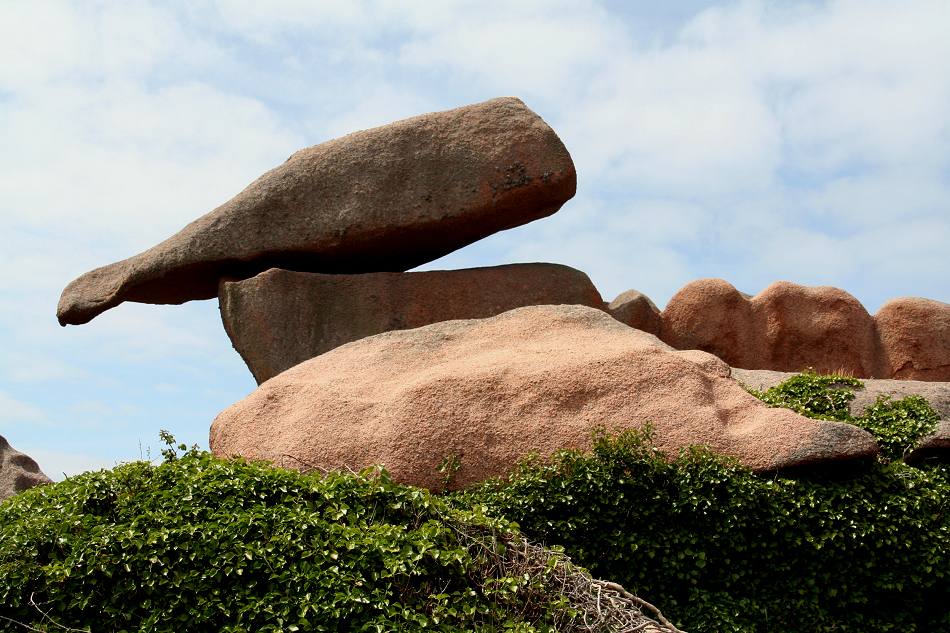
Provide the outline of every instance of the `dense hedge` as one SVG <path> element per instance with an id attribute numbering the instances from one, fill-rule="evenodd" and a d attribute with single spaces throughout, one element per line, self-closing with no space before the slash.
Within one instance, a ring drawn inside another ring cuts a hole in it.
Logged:
<path id="1" fill-rule="evenodd" d="M 461 544 L 456 525 L 499 534 L 511 529 L 504 521 L 489 519 L 476 512 L 458 512 L 424 491 L 394 484 L 385 473 L 308 475 L 237 461 L 225 461 L 194 451 L 156 467 L 142 461 L 33 489 L 0 505 L 0 630 L 26 630 L 11 619 L 48 632 L 88 626 L 91 631 L 397 631 L 425 629 L 447 631 L 542 631 L 551 611 L 565 607 L 556 595 L 527 605 L 515 595 L 528 581 L 522 577 L 487 583 L 476 553 Z"/>
<path id="2" fill-rule="evenodd" d="M 590 454 L 562 453 L 545 462 L 527 462 L 510 478 L 444 497 L 392 483 L 384 473 L 304 475 L 256 464 L 218 460 L 194 450 L 181 457 L 170 449 L 162 466 L 134 463 L 28 491 L 0 504 L 0 615 L 48 632 L 85 626 L 94 631 L 270 631 L 545 630 L 570 606 L 526 577 L 487 580 L 478 550 L 464 545 L 457 526 L 487 534 L 515 534 L 514 520 L 531 540 L 561 546 L 579 563 L 661 607 L 670 619 L 691 633 L 950 631 L 950 469 L 939 463 L 916 469 L 886 457 L 849 473 L 816 473 L 808 477 L 757 476 L 733 462 L 694 448 L 669 461 L 652 448 L 648 434 L 627 433 L 615 438 L 599 437 Z M 898 456 L 932 425 L 933 412 L 924 402 L 881 402 L 876 410 L 855 421 L 893 444 L 892 456 Z M 766 398 L 817 416 L 845 419 L 848 396 L 808 375 L 771 392 Z M 8 620 L 1 620 L 0 630 L 26 630 Z"/>
<path id="3" fill-rule="evenodd" d="M 547 464 L 526 465 L 507 482 L 493 482 L 457 497 L 462 507 L 481 502 L 503 517 L 516 521 L 530 539 L 565 546 L 567 553 L 597 576 L 611 578 L 641 596 L 658 601 L 672 620 L 690 631 L 795 632 L 950 631 L 950 469 L 938 463 L 919 470 L 886 458 L 860 467 L 857 472 L 827 472 L 799 478 L 756 476 L 736 463 L 695 448 L 670 463 L 651 447 L 647 436 L 629 432 L 618 438 L 600 437 L 591 454 L 563 453 Z M 855 382 L 805 373 L 761 395 L 766 401 L 791 407 L 813 417 L 845 420 L 865 426 L 884 441 L 889 456 L 898 456 L 931 426 L 937 415 L 917 397 L 896 402 L 880 401 L 862 417 L 853 420 L 847 412 Z"/>

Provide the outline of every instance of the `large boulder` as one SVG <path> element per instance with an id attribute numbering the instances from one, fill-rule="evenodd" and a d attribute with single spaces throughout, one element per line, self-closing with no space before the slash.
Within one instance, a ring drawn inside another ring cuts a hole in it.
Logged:
<path id="1" fill-rule="evenodd" d="M 28 456 L 15 450 L 4 437 L 0 436 L 0 501 L 10 497 L 29 488 L 42 484 L 51 483 L 50 479 L 42 472 L 36 462 Z"/>
<path id="2" fill-rule="evenodd" d="M 620 294 L 606 306 L 607 312 L 617 320 L 631 327 L 645 331 L 656 336 L 660 336 L 661 322 L 660 311 L 650 298 L 636 290 L 631 289 Z"/>
<path id="3" fill-rule="evenodd" d="M 242 356 L 259 384 L 295 365 L 349 342 L 387 331 L 414 328 L 442 321 L 490 317 L 517 307 L 551 304 L 578 304 L 602 308 L 602 298 L 587 276 L 578 270 L 562 265 L 535 263 L 458 270 L 399 273 L 371 273 L 355 275 L 329 275 L 272 269 L 247 280 L 221 283 L 219 295 L 222 320 L 235 348 Z"/>
<path id="4" fill-rule="evenodd" d="M 888 301 L 879 309 L 874 318 L 880 343 L 880 376 L 901 379 L 950 382 L 950 304 L 938 301 L 913 297 L 903 297 Z"/>
<path id="5" fill-rule="evenodd" d="M 434 488 L 442 487 L 441 463 L 459 459 L 453 485 L 461 486 L 506 473 L 527 453 L 546 455 L 563 448 L 588 448 L 596 426 L 612 432 L 652 424 L 658 448 L 670 454 L 692 444 L 705 444 L 761 472 L 873 456 L 878 449 L 872 435 L 848 424 L 812 421 L 788 410 L 768 408 L 723 374 L 723 364 L 706 354 L 676 352 L 653 336 L 621 324 L 601 310 L 580 306 L 536 306 L 516 309 L 491 318 L 442 322 L 412 330 L 392 331 L 352 342 L 284 371 L 220 414 L 211 425 L 210 446 L 215 455 L 267 460 L 299 470 L 357 468 L 383 463 L 398 481 Z"/>
<path id="6" fill-rule="evenodd" d="M 772 284 L 749 301 L 754 320 L 753 329 L 759 367 L 782 371 L 798 371 L 810 367 L 819 372 L 844 371 L 859 378 L 873 376 L 875 367 L 875 338 L 873 320 L 861 303 L 847 292 L 830 286 L 809 287 L 784 281 Z"/>
<path id="7" fill-rule="evenodd" d="M 131 258 L 88 272 L 65 287 L 56 313 L 61 324 L 81 324 L 124 301 L 171 304 L 215 297 L 221 277 L 246 278 L 273 267 L 329 273 L 352 273 L 407 270 L 444 255 L 491 234 L 550 215 L 576 192 L 576 168 L 562 142 L 545 122 L 516 98 L 502 98 L 448 111 L 423 115 L 350 135 L 296 152 L 282 165 L 264 174 L 237 196 L 153 248 Z"/>
<path id="8" fill-rule="evenodd" d="M 747 297 L 723 279 L 701 279 L 689 283 L 677 292 L 668 302 L 661 315 L 660 339 L 677 349 L 698 349 L 716 355 L 731 366 L 748 367 L 758 365 L 758 347 L 754 330 L 752 309 Z"/>
<path id="9" fill-rule="evenodd" d="M 935 430 L 921 439 L 916 446 L 903 460 L 909 464 L 919 464 L 930 461 L 950 461 L 950 420 L 940 420 L 937 425 Z"/>

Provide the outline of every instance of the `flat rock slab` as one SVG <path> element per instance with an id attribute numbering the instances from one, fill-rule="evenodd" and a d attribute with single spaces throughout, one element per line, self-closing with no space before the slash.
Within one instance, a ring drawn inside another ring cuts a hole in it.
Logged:
<path id="1" fill-rule="evenodd" d="M 498 231 L 511 228 L 554 213 L 576 192 L 576 172 L 569 153 L 552 129 L 517 98 L 502 98 L 447 111 L 423 115 L 353 134 L 296 152 L 282 165 L 264 174 L 238 195 L 158 245 L 134 257 L 88 272 L 65 287 L 56 313 L 61 324 L 80 324 L 125 301 L 171 304 L 215 297 L 222 277 L 246 278 L 273 267 L 328 273 L 352 273 L 406 270 L 433 260 Z"/>
<path id="2" fill-rule="evenodd" d="M 950 383 L 943 382 L 881 379 L 860 379 L 864 385 L 863 389 L 855 390 L 855 398 L 850 405 L 851 415 L 859 416 L 876 401 L 879 396 L 885 395 L 897 400 L 912 395 L 919 395 L 928 401 L 941 418 L 950 420 Z M 764 390 L 777 385 L 797 374 L 793 372 L 782 372 L 766 370 L 752 370 L 732 368 L 731 373 L 736 380 L 757 390 Z"/>
<path id="3" fill-rule="evenodd" d="M 670 455 L 692 444 L 706 444 L 719 453 L 734 456 L 758 472 L 872 457 L 879 451 L 871 434 L 848 424 L 813 421 L 787 410 L 767 407 L 727 376 L 726 367 L 709 354 L 676 351 L 649 334 L 623 325 L 601 310 L 577 305 L 521 307 L 487 319 L 449 321 L 409 330 L 387 332 L 350 343 L 297 365 L 263 384 L 248 397 L 223 411 L 211 425 L 210 444 L 213 454 L 266 460 L 299 470 L 359 468 L 384 464 L 397 481 L 438 489 L 444 485 L 438 469 L 444 460 L 458 458 L 460 466 L 451 485 L 459 487 L 509 472 L 522 457 L 534 451 L 544 456 L 565 448 L 589 449 L 594 428 L 602 427 L 611 432 L 652 424 L 657 446 Z"/>
<path id="4" fill-rule="evenodd" d="M 331 275 L 272 269 L 247 280 L 221 283 L 219 297 L 222 322 L 235 348 L 241 355 L 259 384 L 295 365 L 349 342 L 388 331 L 414 328 L 442 321 L 491 317 L 517 307 L 551 304 L 580 304 L 598 308 L 604 306 L 601 296 L 585 274 L 570 267 L 555 264 L 533 263 L 457 270 L 398 273 L 371 273 L 355 275 Z"/>
<path id="5" fill-rule="evenodd" d="M 52 482 L 40 469 L 36 462 L 28 456 L 15 450 L 4 437 L 0 436 L 0 501 L 35 486 Z"/>
<path id="6" fill-rule="evenodd" d="M 915 449 L 910 452 L 903 460 L 909 464 L 919 464 L 931 460 L 947 461 L 950 456 L 950 420 L 941 420 L 938 424 L 934 432 L 922 438 Z"/>

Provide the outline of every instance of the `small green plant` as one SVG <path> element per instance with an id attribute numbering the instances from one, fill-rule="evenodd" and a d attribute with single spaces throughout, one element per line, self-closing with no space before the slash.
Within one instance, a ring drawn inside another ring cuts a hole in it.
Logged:
<path id="1" fill-rule="evenodd" d="M 877 439 L 881 447 L 881 456 L 887 459 L 900 459 L 917 446 L 921 438 L 935 430 L 939 416 L 924 398 L 917 396 L 911 396 L 895 401 L 886 396 L 882 396 L 860 416 L 854 419 L 853 423 L 871 432 Z"/>
<path id="2" fill-rule="evenodd" d="M 780 384 L 762 392 L 752 389 L 748 390 L 754 395 L 771 406 L 788 408 L 808 417 L 815 419 L 846 421 L 850 419 L 849 406 L 854 397 L 853 390 L 863 388 L 863 384 L 856 378 L 837 375 L 819 375 L 809 369 L 786 380 Z"/>
<path id="3" fill-rule="evenodd" d="M 461 458 L 457 455 L 453 454 L 445 457 L 441 462 L 437 470 L 438 472 L 442 474 L 442 484 L 447 487 L 451 485 L 454 480 L 456 473 L 461 469 Z"/>
<path id="4" fill-rule="evenodd" d="M 167 448 L 161 449 L 160 453 L 165 461 L 170 462 L 179 458 L 179 450 L 186 454 L 195 453 L 199 452 L 199 447 L 195 443 L 190 449 L 185 443 L 178 443 L 174 436 L 166 430 L 163 429 L 159 431 L 159 438 Z"/>
<path id="5" fill-rule="evenodd" d="M 863 388 L 863 384 L 856 378 L 832 375 L 819 375 L 811 371 L 805 371 L 763 392 L 750 389 L 751 393 L 771 406 L 788 408 L 813 419 L 843 421 L 864 428 L 874 435 L 881 447 L 881 458 L 885 460 L 900 459 L 916 446 L 921 438 L 934 430 L 939 416 L 924 398 L 917 396 L 910 396 L 895 401 L 886 396 L 882 396 L 860 416 L 852 416 L 848 407 L 855 397 L 853 390 Z"/>

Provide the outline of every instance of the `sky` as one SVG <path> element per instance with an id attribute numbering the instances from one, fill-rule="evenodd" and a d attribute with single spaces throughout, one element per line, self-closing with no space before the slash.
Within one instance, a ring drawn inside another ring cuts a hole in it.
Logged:
<path id="1" fill-rule="evenodd" d="M 59 328 L 54 311 L 63 286 L 82 273 L 147 249 L 220 204 L 298 149 L 393 120 L 508 95 L 519 96 L 555 129 L 571 153 L 578 172 L 578 194 L 554 216 L 490 237 L 422 267 L 444 269 L 538 261 L 567 264 L 587 273 L 606 300 L 634 287 L 662 306 L 680 287 L 697 278 L 721 277 L 751 295 L 777 280 L 844 288 L 874 313 L 889 297 L 920 296 L 950 302 L 950 5 L 946 0 L 639 2 L 581 0 L 499 1 L 276 0 L 73 2 L 2 0 L 0 4 L 0 418 L 0 433 L 55 478 L 158 454 L 160 429 L 205 448 L 214 415 L 255 389 L 254 381 L 222 329 L 216 300 L 167 307 L 126 303 L 79 327 Z"/>

